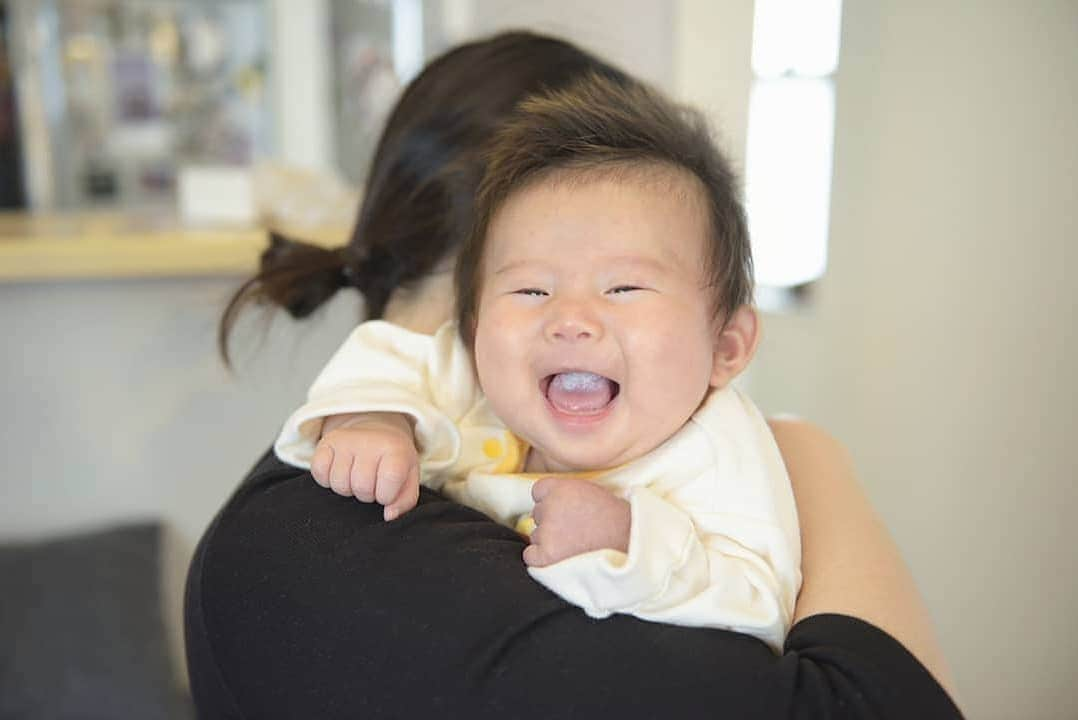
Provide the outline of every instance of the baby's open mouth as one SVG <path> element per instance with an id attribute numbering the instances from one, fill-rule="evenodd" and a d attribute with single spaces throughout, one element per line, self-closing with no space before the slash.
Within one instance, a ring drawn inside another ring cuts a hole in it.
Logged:
<path id="1" fill-rule="evenodd" d="M 541 383 L 542 389 L 548 400 L 556 409 L 564 413 L 584 415 L 598 413 L 608 406 L 619 393 L 620 387 L 618 383 L 604 376 L 584 371 L 569 371 L 546 376 Z"/>

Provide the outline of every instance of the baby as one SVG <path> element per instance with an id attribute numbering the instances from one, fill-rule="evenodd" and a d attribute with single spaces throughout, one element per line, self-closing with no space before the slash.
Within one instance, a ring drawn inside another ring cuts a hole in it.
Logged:
<path id="1" fill-rule="evenodd" d="M 429 337 L 377 320 L 360 325 L 314 382 L 306 403 L 289 418 L 274 448 L 282 461 L 311 469 L 318 483 L 367 502 L 380 502 L 389 521 L 415 507 L 421 482 L 530 536 L 523 558 L 533 578 L 596 618 L 623 612 L 654 621 L 721 628 L 752 634 L 780 651 L 800 584 L 800 542 L 792 491 L 778 450 L 760 411 L 730 383 L 749 363 L 757 341 L 748 237 L 732 174 L 699 119 L 645 87 L 591 77 L 564 91 L 532 97 L 494 142 L 477 201 L 477 222 L 457 261 L 457 318 Z"/>

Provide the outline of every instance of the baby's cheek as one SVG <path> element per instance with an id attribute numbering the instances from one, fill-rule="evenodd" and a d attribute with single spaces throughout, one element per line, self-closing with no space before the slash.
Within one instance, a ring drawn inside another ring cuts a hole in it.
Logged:
<path id="1" fill-rule="evenodd" d="M 520 360 L 512 355 L 512 345 L 499 338 L 495 338 L 488 334 L 484 337 L 477 336 L 475 347 L 475 367 L 480 388 L 494 412 L 507 424 L 513 425 L 514 409 L 519 407 L 522 401 L 521 391 L 525 383 L 520 375 Z"/>
<path id="2" fill-rule="evenodd" d="M 631 349 L 634 384 L 634 391 L 654 398 L 656 403 L 673 417 L 685 416 L 696 408 L 708 391 L 712 365 L 712 352 L 706 338 L 694 333 L 672 331 L 652 334 Z"/>
<path id="3" fill-rule="evenodd" d="M 505 361 L 496 342 L 491 342 L 489 334 L 483 336 L 477 335 L 474 350 L 475 371 L 481 388 L 488 397 L 498 392 L 503 369 L 505 365 Z"/>
<path id="4" fill-rule="evenodd" d="M 497 335 L 487 324 L 482 322 L 477 326 L 473 348 L 473 358 L 478 379 L 485 392 L 488 384 L 493 384 L 491 375 L 498 366 L 499 349 L 497 345 Z"/>

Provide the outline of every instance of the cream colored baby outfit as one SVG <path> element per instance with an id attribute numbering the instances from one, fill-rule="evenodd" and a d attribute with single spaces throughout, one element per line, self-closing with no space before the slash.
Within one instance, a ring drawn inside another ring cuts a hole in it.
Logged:
<path id="1" fill-rule="evenodd" d="M 686 425 L 657 448 L 625 465 L 587 477 L 630 503 L 631 527 L 628 553 L 607 549 L 591 551 L 542 568 L 528 568 L 533 578 L 595 618 L 623 612 L 648 620 L 684 625 L 720 628 L 754 635 L 781 652 L 801 581 L 799 531 L 791 486 L 772 434 L 756 406 L 734 387 L 712 391 Z M 399 412 L 414 417 L 422 483 L 513 528 L 531 515 L 531 486 L 539 476 L 522 473 L 528 448 L 494 416 L 478 386 L 469 355 L 452 323 L 442 326 L 433 336 L 412 332 L 381 320 L 360 324 L 333 357 L 310 388 L 307 403 L 290 416 L 274 446 L 278 457 L 288 464 L 308 469 L 325 419 L 330 415 L 377 411 Z"/>

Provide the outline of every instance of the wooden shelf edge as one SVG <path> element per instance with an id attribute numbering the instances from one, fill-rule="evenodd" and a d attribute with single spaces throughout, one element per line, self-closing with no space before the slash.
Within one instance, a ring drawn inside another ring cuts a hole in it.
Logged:
<path id="1" fill-rule="evenodd" d="M 73 239 L 32 238 L 0 239 L 0 282 L 24 282 L 46 280 L 219 275 L 248 274 L 257 268 L 259 255 L 266 248 L 266 233 L 260 230 L 221 232 L 166 232 L 132 236 L 96 237 Z"/>

